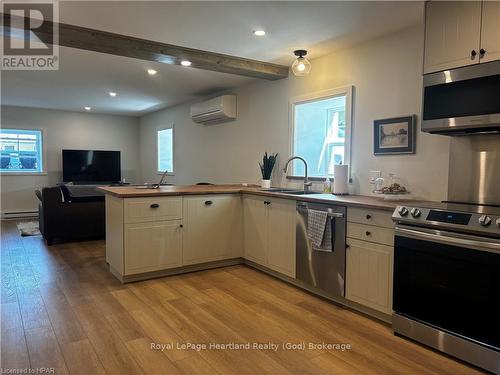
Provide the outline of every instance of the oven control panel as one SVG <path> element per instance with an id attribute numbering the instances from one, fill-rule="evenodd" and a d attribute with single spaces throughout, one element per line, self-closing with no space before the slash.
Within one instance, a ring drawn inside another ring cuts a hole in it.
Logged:
<path id="1" fill-rule="evenodd" d="M 398 206 L 395 210 L 392 217 L 396 223 L 411 225 L 432 227 L 453 230 L 457 230 L 463 232 L 470 232 L 493 235 L 500 238 L 500 212 L 492 213 L 472 213 L 439 209 L 437 208 L 414 207 L 408 206 Z"/>
<path id="2" fill-rule="evenodd" d="M 459 213 L 455 212 L 435 210 L 430 210 L 427 216 L 426 220 L 431 221 L 447 223 L 451 224 L 464 225 L 468 225 L 472 216 L 472 214 Z"/>

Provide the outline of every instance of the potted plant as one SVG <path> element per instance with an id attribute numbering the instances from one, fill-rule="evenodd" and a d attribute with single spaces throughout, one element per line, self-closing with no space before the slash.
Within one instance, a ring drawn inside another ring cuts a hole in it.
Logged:
<path id="1" fill-rule="evenodd" d="M 261 185 L 262 188 L 270 188 L 271 186 L 271 176 L 273 169 L 275 165 L 278 154 L 272 154 L 268 155 L 266 151 L 263 157 L 262 162 L 259 162 L 259 164 L 262 176 Z"/>

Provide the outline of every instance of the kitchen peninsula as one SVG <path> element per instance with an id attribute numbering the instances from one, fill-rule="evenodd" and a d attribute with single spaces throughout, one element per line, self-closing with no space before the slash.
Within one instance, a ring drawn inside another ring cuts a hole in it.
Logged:
<path id="1" fill-rule="evenodd" d="M 163 186 L 158 189 L 138 189 L 134 187 L 100 187 L 106 194 L 106 260 L 112 273 L 122 282 L 128 282 L 243 263 L 298 286 L 303 287 L 296 279 L 296 249 L 297 201 L 347 207 L 346 244 L 350 249 L 346 257 L 347 299 L 368 308 L 368 312 L 388 320 L 391 309 L 393 246 L 393 227 L 391 215 L 395 207 L 403 201 L 385 201 L 381 198 L 365 196 L 339 196 L 316 193 L 304 194 L 300 191 L 283 192 L 278 189 L 263 190 L 255 186 L 233 185 L 195 185 L 191 186 Z M 367 274 L 361 270 L 364 263 L 367 267 L 375 258 L 380 265 L 379 269 Z M 362 291 L 371 284 L 380 291 L 369 295 Z M 321 290 L 310 290 L 321 295 Z"/>

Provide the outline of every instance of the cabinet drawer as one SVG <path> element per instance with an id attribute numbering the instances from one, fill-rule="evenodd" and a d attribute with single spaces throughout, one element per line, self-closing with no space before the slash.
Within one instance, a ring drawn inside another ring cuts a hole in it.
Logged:
<path id="1" fill-rule="evenodd" d="M 391 211 L 367 209 L 361 208 L 347 208 L 347 218 L 348 222 L 380 226 L 382 227 L 393 228 L 394 226 L 392 219 L 392 213 Z"/>
<path id="2" fill-rule="evenodd" d="M 392 229 L 385 228 L 355 223 L 348 223 L 347 228 L 347 237 L 361 240 L 366 241 L 393 246 L 394 244 L 394 230 Z"/>
<path id="3" fill-rule="evenodd" d="M 135 198 L 125 199 L 124 208 L 124 219 L 125 223 L 131 223 L 182 219 L 182 197 L 153 197 L 151 198 Z"/>

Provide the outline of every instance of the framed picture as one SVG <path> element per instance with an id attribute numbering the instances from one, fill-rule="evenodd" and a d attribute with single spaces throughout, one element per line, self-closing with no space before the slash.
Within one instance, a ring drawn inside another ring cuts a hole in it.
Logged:
<path id="1" fill-rule="evenodd" d="M 378 120 L 374 120 L 374 155 L 415 154 L 415 131 L 416 115 L 411 116 Z"/>

